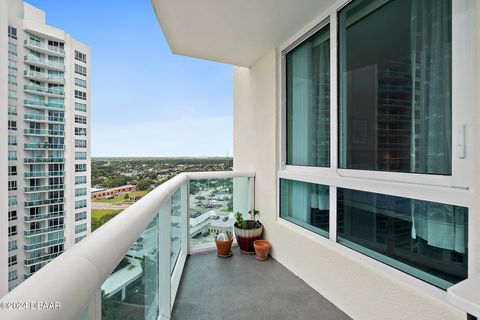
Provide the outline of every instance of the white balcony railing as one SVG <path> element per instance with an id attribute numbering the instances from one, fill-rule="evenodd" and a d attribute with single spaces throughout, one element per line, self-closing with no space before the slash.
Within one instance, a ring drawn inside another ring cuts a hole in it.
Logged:
<path id="1" fill-rule="evenodd" d="M 200 207 L 204 210 L 215 210 L 224 215 L 223 219 L 213 219 L 211 228 L 222 226 L 219 220 L 227 223 L 235 211 L 244 211 L 253 208 L 254 200 L 254 172 L 214 172 L 182 173 L 167 181 L 133 204 L 90 235 L 49 263 L 26 280 L 0 300 L 0 319 L 63 319 L 101 319 L 102 302 L 110 315 L 115 314 L 119 317 L 129 316 L 128 312 L 134 310 L 136 320 L 141 314 L 143 319 L 169 319 L 187 255 L 197 238 L 204 237 L 205 232 L 199 234 L 196 227 L 200 219 L 209 219 L 210 211 L 200 214 Z M 189 219 L 189 212 L 193 213 L 195 218 Z"/>

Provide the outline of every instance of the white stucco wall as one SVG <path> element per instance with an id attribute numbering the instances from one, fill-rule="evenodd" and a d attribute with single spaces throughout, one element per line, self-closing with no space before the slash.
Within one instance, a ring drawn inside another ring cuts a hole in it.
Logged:
<path id="1" fill-rule="evenodd" d="M 277 96 L 276 51 L 272 49 L 250 69 L 237 67 L 234 70 L 234 170 L 256 170 L 255 195 L 255 207 L 261 212 L 260 219 L 265 225 L 265 236 L 272 244 L 272 256 L 354 319 L 465 319 L 465 314 L 410 284 L 404 282 L 365 260 L 329 244 L 307 232 L 276 219 L 277 205 L 276 169 L 278 149 Z M 480 117 L 476 114 L 478 126 L 480 126 Z M 475 143 L 480 147 L 480 139 Z M 477 214 L 476 222 L 478 226 L 479 219 Z M 478 240 L 474 240 L 478 249 Z"/>

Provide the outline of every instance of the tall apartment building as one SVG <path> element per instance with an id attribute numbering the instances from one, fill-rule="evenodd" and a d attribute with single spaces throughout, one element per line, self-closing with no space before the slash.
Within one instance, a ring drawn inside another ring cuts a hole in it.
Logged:
<path id="1" fill-rule="evenodd" d="M 1 226 L 5 226 L 9 243 L 1 242 L 0 265 L 8 264 L 8 277 L 0 277 L 2 291 L 10 290 L 29 277 L 67 249 L 85 237 L 90 231 L 90 199 L 89 82 L 89 47 L 75 40 L 62 30 L 46 25 L 45 12 L 19 0 L 0 0 L 0 28 L 2 35 L 0 39 L 0 65 L 0 106 L 2 126 L 1 156 L 9 162 L 0 161 L 1 171 L 8 174 L 8 185 L 1 188 L 0 196 L 7 198 L 7 210 L 1 210 Z"/>

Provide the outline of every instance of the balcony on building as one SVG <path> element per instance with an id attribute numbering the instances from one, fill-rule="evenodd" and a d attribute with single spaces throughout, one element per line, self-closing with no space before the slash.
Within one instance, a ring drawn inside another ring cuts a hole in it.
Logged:
<path id="1" fill-rule="evenodd" d="M 24 44 L 25 48 L 31 49 L 48 55 L 57 56 L 64 56 L 66 51 L 62 48 L 54 46 L 49 45 L 43 41 L 35 41 L 31 39 L 25 39 Z M 30 32 L 34 33 L 34 30 Z"/>

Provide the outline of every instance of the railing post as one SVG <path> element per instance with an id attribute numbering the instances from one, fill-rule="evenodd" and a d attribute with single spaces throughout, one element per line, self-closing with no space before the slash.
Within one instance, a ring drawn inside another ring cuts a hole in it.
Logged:
<path id="1" fill-rule="evenodd" d="M 187 181 L 181 188 L 181 246 L 181 253 L 188 254 L 190 250 L 189 223 L 189 207 L 190 203 L 189 194 L 189 178 Z"/>
<path id="2" fill-rule="evenodd" d="M 159 213 L 159 242 L 158 246 L 159 256 L 159 272 L 158 281 L 159 291 L 158 289 L 159 297 L 159 319 L 170 319 L 171 311 L 171 198 L 165 200 L 165 202 L 161 207 Z"/>

